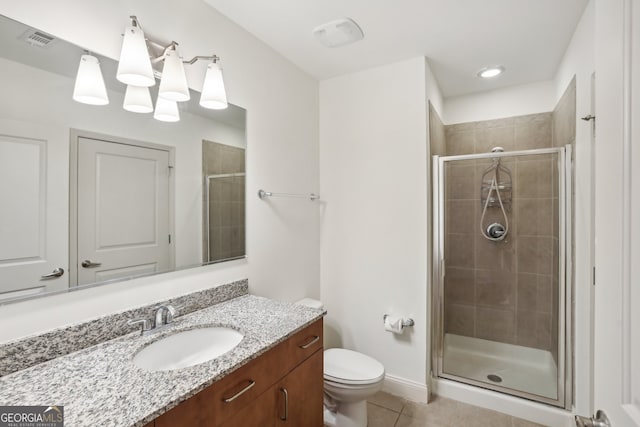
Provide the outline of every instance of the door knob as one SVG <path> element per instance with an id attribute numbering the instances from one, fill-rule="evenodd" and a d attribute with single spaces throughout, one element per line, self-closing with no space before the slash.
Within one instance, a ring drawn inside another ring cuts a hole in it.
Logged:
<path id="1" fill-rule="evenodd" d="M 62 268 L 55 268 L 52 272 L 44 275 L 42 275 L 40 280 L 47 280 L 54 279 L 60 277 L 64 274 L 64 269 Z"/>
<path id="2" fill-rule="evenodd" d="M 84 260 L 81 264 L 82 267 L 87 268 L 95 268 L 101 266 L 101 263 L 93 262 L 90 260 Z"/>

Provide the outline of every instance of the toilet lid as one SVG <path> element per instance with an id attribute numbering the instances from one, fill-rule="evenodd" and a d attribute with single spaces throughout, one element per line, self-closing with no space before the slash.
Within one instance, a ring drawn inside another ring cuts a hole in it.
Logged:
<path id="1" fill-rule="evenodd" d="M 384 366 L 376 360 L 364 354 L 345 349 L 333 348 L 324 351 L 324 377 L 328 380 L 346 384 L 360 384 L 373 383 L 381 380 L 385 373 Z"/>

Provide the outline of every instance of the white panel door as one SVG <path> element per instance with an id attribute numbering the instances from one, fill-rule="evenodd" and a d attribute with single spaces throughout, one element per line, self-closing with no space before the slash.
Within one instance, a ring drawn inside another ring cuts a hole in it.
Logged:
<path id="1" fill-rule="evenodd" d="M 66 178 L 63 182 L 47 173 L 58 169 L 51 166 L 52 159 L 47 156 L 48 141 L 44 139 L 29 138 L 24 136 L 43 133 L 36 130 L 30 133 L 3 120 L 2 131 L 10 131 L 12 135 L 0 135 L 0 169 L 2 176 L 0 183 L 0 301 L 7 299 L 35 294 L 45 291 L 64 289 L 68 287 L 66 253 L 56 246 L 66 236 L 61 236 L 60 229 L 65 230 L 64 223 L 56 222 L 60 217 L 56 212 L 58 200 L 56 190 L 58 184 L 66 185 Z M 53 181 L 48 183 L 48 176 Z"/>
<path id="2" fill-rule="evenodd" d="M 78 245 L 77 258 L 78 284 L 94 283 L 119 278 L 164 271 L 170 266 L 169 217 L 169 152 L 161 150 L 80 137 L 78 141 L 78 217 Z"/>
<path id="3" fill-rule="evenodd" d="M 595 260 L 596 268 L 594 326 L 594 408 L 604 411 L 612 427 L 625 427 L 640 426 L 640 0 L 596 0 L 596 156 Z"/>

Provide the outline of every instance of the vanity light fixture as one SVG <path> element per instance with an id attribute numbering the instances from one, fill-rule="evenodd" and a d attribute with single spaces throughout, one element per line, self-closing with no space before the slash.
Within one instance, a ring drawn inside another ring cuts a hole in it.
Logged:
<path id="1" fill-rule="evenodd" d="M 217 55 L 205 56 L 196 56 L 186 62 L 180 57 L 177 49 L 178 45 L 174 40 L 167 46 L 146 38 L 136 17 L 130 16 L 131 24 L 125 28 L 124 37 L 116 76 L 117 80 L 127 85 L 123 108 L 128 111 L 143 113 L 152 112 L 153 108 L 148 88 L 155 84 L 155 74 L 161 74 L 153 69 L 153 65 L 164 60 L 154 117 L 160 121 L 179 121 L 179 111 L 176 102 L 185 102 L 191 98 L 183 64 L 191 65 L 200 60 L 212 61 L 208 65 L 201 93 L 200 104 L 203 108 L 214 109 L 224 109 L 228 106 L 221 67 L 219 63 L 220 59 Z M 90 55 L 83 55 L 77 76 L 73 99 L 80 102 L 98 105 L 108 104 L 107 94 L 97 58 Z M 85 77 L 85 69 L 92 72 L 91 77 Z M 158 56 L 150 55 L 150 52 L 163 52 Z M 84 92 L 92 94 L 89 96 L 82 96 Z"/>
<path id="2" fill-rule="evenodd" d="M 178 55 L 176 42 L 173 42 L 166 51 L 164 57 L 164 63 L 161 80 L 159 88 L 158 96 L 170 100 L 178 102 L 189 101 L 190 95 L 185 73 L 183 62 Z"/>
<path id="3" fill-rule="evenodd" d="M 107 105 L 109 102 L 105 85 L 98 58 L 86 52 L 81 57 L 74 86 L 73 99 L 79 102 L 92 105 Z"/>
<path id="4" fill-rule="evenodd" d="M 501 74 L 506 70 L 503 66 L 492 66 L 490 67 L 486 67 L 482 69 L 477 73 L 478 77 L 484 78 L 486 79 L 495 77 Z"/>
<path id="5" fill-rule="evenodd" d="M 205 108 L 212 109 L 226 109 L 228 106 L 225 88 L 223 79 L 222 70 L 218 62 L 220 58 L 214 55 L 213 62 L 208 65 L 201 94 L 200 105 Z"/>
<path id="6" fill-rule="evenodd" d="M 169 100 L 165 98 L 158 96 L 156 102 L 156 106 L 154 114 L 154 119 L 165 122 L 176 122 L 180 120 L 179 111 L 178 106 L 176 101 Z"/>
<path id="7" fill-rule="evenodd" d="M 125 94 L 123 106 L 124 109 L 131 112 L 142 113 L 149 113 L 154 111 L 151 96 L 148 87 L 136 86 L 128 85 Z"/>
<path id="8" fill-rule="evenodd" d="M 116 74 L 117 80 L 127 85 L 148 87 L 155 86 L 155 81 L 152 66 L 147 47 L 145 36 L 135 16 L 131 16 L 131 25 L 126 27 L 123 36 L 123 41 L 120 58 Z"/>

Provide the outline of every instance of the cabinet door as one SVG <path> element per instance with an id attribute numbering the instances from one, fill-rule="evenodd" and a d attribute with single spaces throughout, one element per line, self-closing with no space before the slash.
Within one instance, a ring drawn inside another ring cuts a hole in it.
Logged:
<path id="1" fill-rule="evenodd" d="M 276 425 L 282 427 L 286 426 L 295 427 L 323 427 L 323 352 L 321 348 L 286 376 L 276 387 L 277 399 L 277 408 Z"/>
<path id="2" fill-rule="evenodd" d="M 240 410 L 233 416 L 220 425 L 226 427 L 274 427 L 276 418 L 276 396 L 272 388 L 260 395 L 253 403 Z"/>

